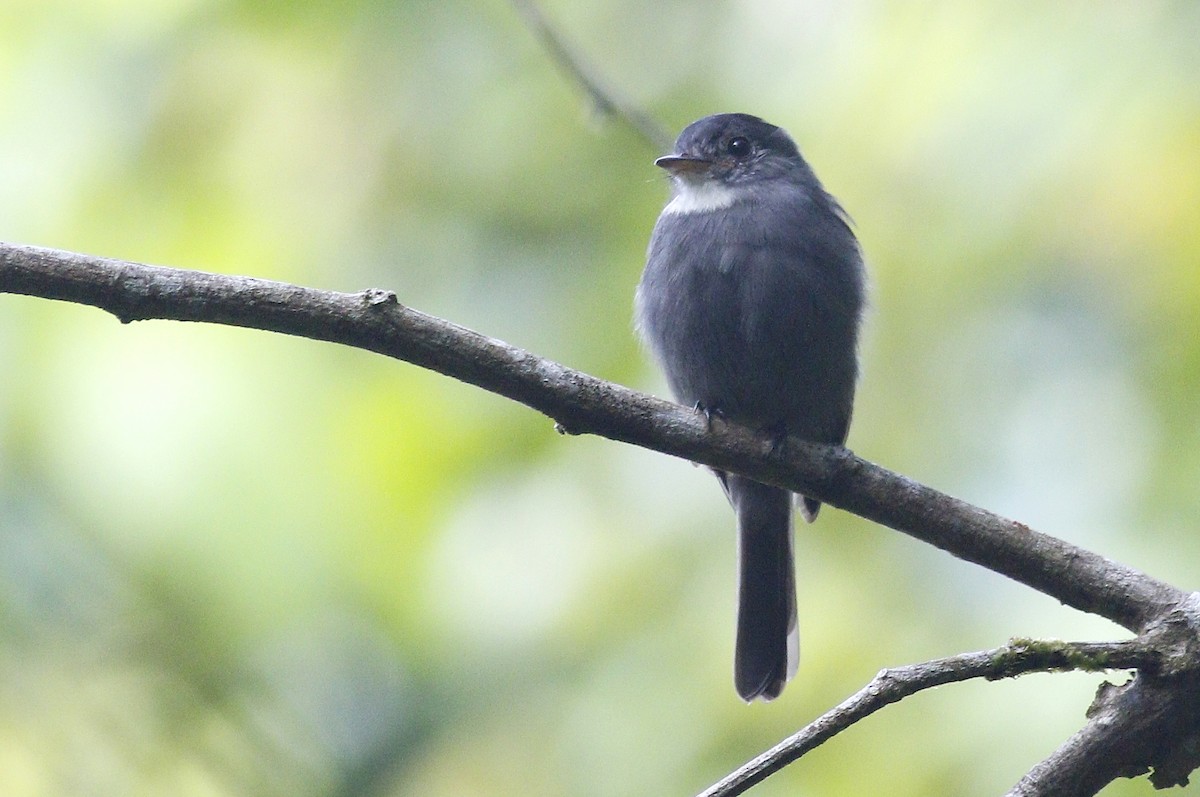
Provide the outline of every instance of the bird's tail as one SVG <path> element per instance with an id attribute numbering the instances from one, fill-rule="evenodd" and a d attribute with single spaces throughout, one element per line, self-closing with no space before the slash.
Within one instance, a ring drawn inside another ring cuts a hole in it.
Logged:
<path id="1" fill-rule="evenodd" d="M 771 700 L 780 694 L 786 682 L 795 674 L 799 655 L 799 643 L 796 618 L 795 575 L 793 560 L 792 494 L 785 490 L 753 481 L 728 473 L 723 480 L 730 500 L 736 512 L 739 538 L 739 600 L 735 662 L 735 685 L 740 696 L 748 702 L 758 699 Z"/>

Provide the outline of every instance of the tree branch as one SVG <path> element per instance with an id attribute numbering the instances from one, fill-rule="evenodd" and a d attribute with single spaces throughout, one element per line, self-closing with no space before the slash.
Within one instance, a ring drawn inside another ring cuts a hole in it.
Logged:
<path id="1" fill-rule="evenodd" d="M 720 420 L 711 426 L 689 409 L 609 383 L 478 333 L 398 304 L 395 294 L 377 289 L 355 294 L 324 291 L 260 279 L 166 268 L 26 246 L 0 244 L 0 291 L 93 305 L 111 313 L 123 322 L 152 319 L 206 322 L 266 330 L 357 347 L 418 365 L 510 398 L 545 414 L 570 433 L 592 433 L 786 487 L 903 532 L 1029 586 L 1082 611 L 1098 614 L 1137 632 L 1184 598 L 1182 592 L 1145 574 L 929 488 L 858 457 L 846 449 L 803 442 L 793 438 L 773 452 L 770 436 Z"/>
<path id="2" fill-rule="evenodd" d="M 702 793 L 698 797 L 731 797 L 742 794 L 754 785 L 880 709 L 926 689 L 977 678 L 996 680 L 1034 672 L 1144 668 L 1154 670 L 1161 666 L 1162 654 L 1140 638 L 1123 642 L 1093 643 L 1036 642 L 1031 640 L 1013 640 L 1004 647 L 954 656 L 880 671 L 869 684 L 795 734 L 738 769 Z"/>

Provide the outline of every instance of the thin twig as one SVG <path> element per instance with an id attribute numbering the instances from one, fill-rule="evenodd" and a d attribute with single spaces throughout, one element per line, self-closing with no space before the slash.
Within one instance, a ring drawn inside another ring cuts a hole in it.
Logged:
<path id="1" fill-rule="evenodd" d="M 673 142 L 672 137 L 656 120 L 608 86 L 604 85 L 595 71 L 584 64 L 581 56 L 553 26 L 534 0 L 511 0 L 512 5 L 527 25 L 539 38 L 555 62 L 571 80 L 582 88 L 596 112 L 603 116 L 618 118 L 625 122 L 643 138 L 657 152 L 669 152 Z"/>
<path id="2" fill-rule="evenodd" d="M 1034 672 L 1153 668 L 1159 666 L 1160 654 L 1139 639 L 1122 642 L 1098 643 L 1036 642 L 1028 640 L 1014 640 L 1004 647 L 954 656 L 880 671 L 868 685 L 781 743 L 752 760 L 701 793 L 698 797 L 735 797 L 866 717 L 887 706 L 929 688 L 979 678 L 995 680 Z"/>

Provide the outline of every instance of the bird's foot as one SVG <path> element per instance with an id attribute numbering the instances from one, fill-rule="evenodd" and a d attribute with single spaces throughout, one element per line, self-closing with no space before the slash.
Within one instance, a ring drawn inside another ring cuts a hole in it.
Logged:
<path id="1" fill-rule="evenodd" d="M 723 411 L 716 407 L 712 407 L 704 404 L 703 402 L 697 401 L 693 407 L 693 411 L 704 416 L 707 431 L 711 431 L 714 419 L 724 421 L 726 416 Z"/>
<path id="2" fill-rule="evenodd" d="M 763 430 L 769 437 L 766 452 L 768 456 L 781 456 L 786 452 L 787 446 L 788 432 L 785 423 L 781 422 L 764 428 Z"/>

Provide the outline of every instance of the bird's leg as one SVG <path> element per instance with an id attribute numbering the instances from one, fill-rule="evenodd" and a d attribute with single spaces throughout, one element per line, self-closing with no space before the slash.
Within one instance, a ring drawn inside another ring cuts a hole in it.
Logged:
<path id="1" fill-rule="evenodd" d="M 769 435 L 769 439 L 766 452 L 767 456 L 781 456 L 786 452 L 788 433 L 785 423 L 781 421 L 763 428 L 764 432 Z"/>
<path id="2" fill-rule="evenodd" d="M 706 430 L 711 431 L 713 426 L 714 419 L 725 421 L 725 415 L 723 411 L 716 407 L 712 407 L 705 404 L 701 401 L 698 401 L 694 404 L 693 411 L 704 416 L 706 426 Z"/>

